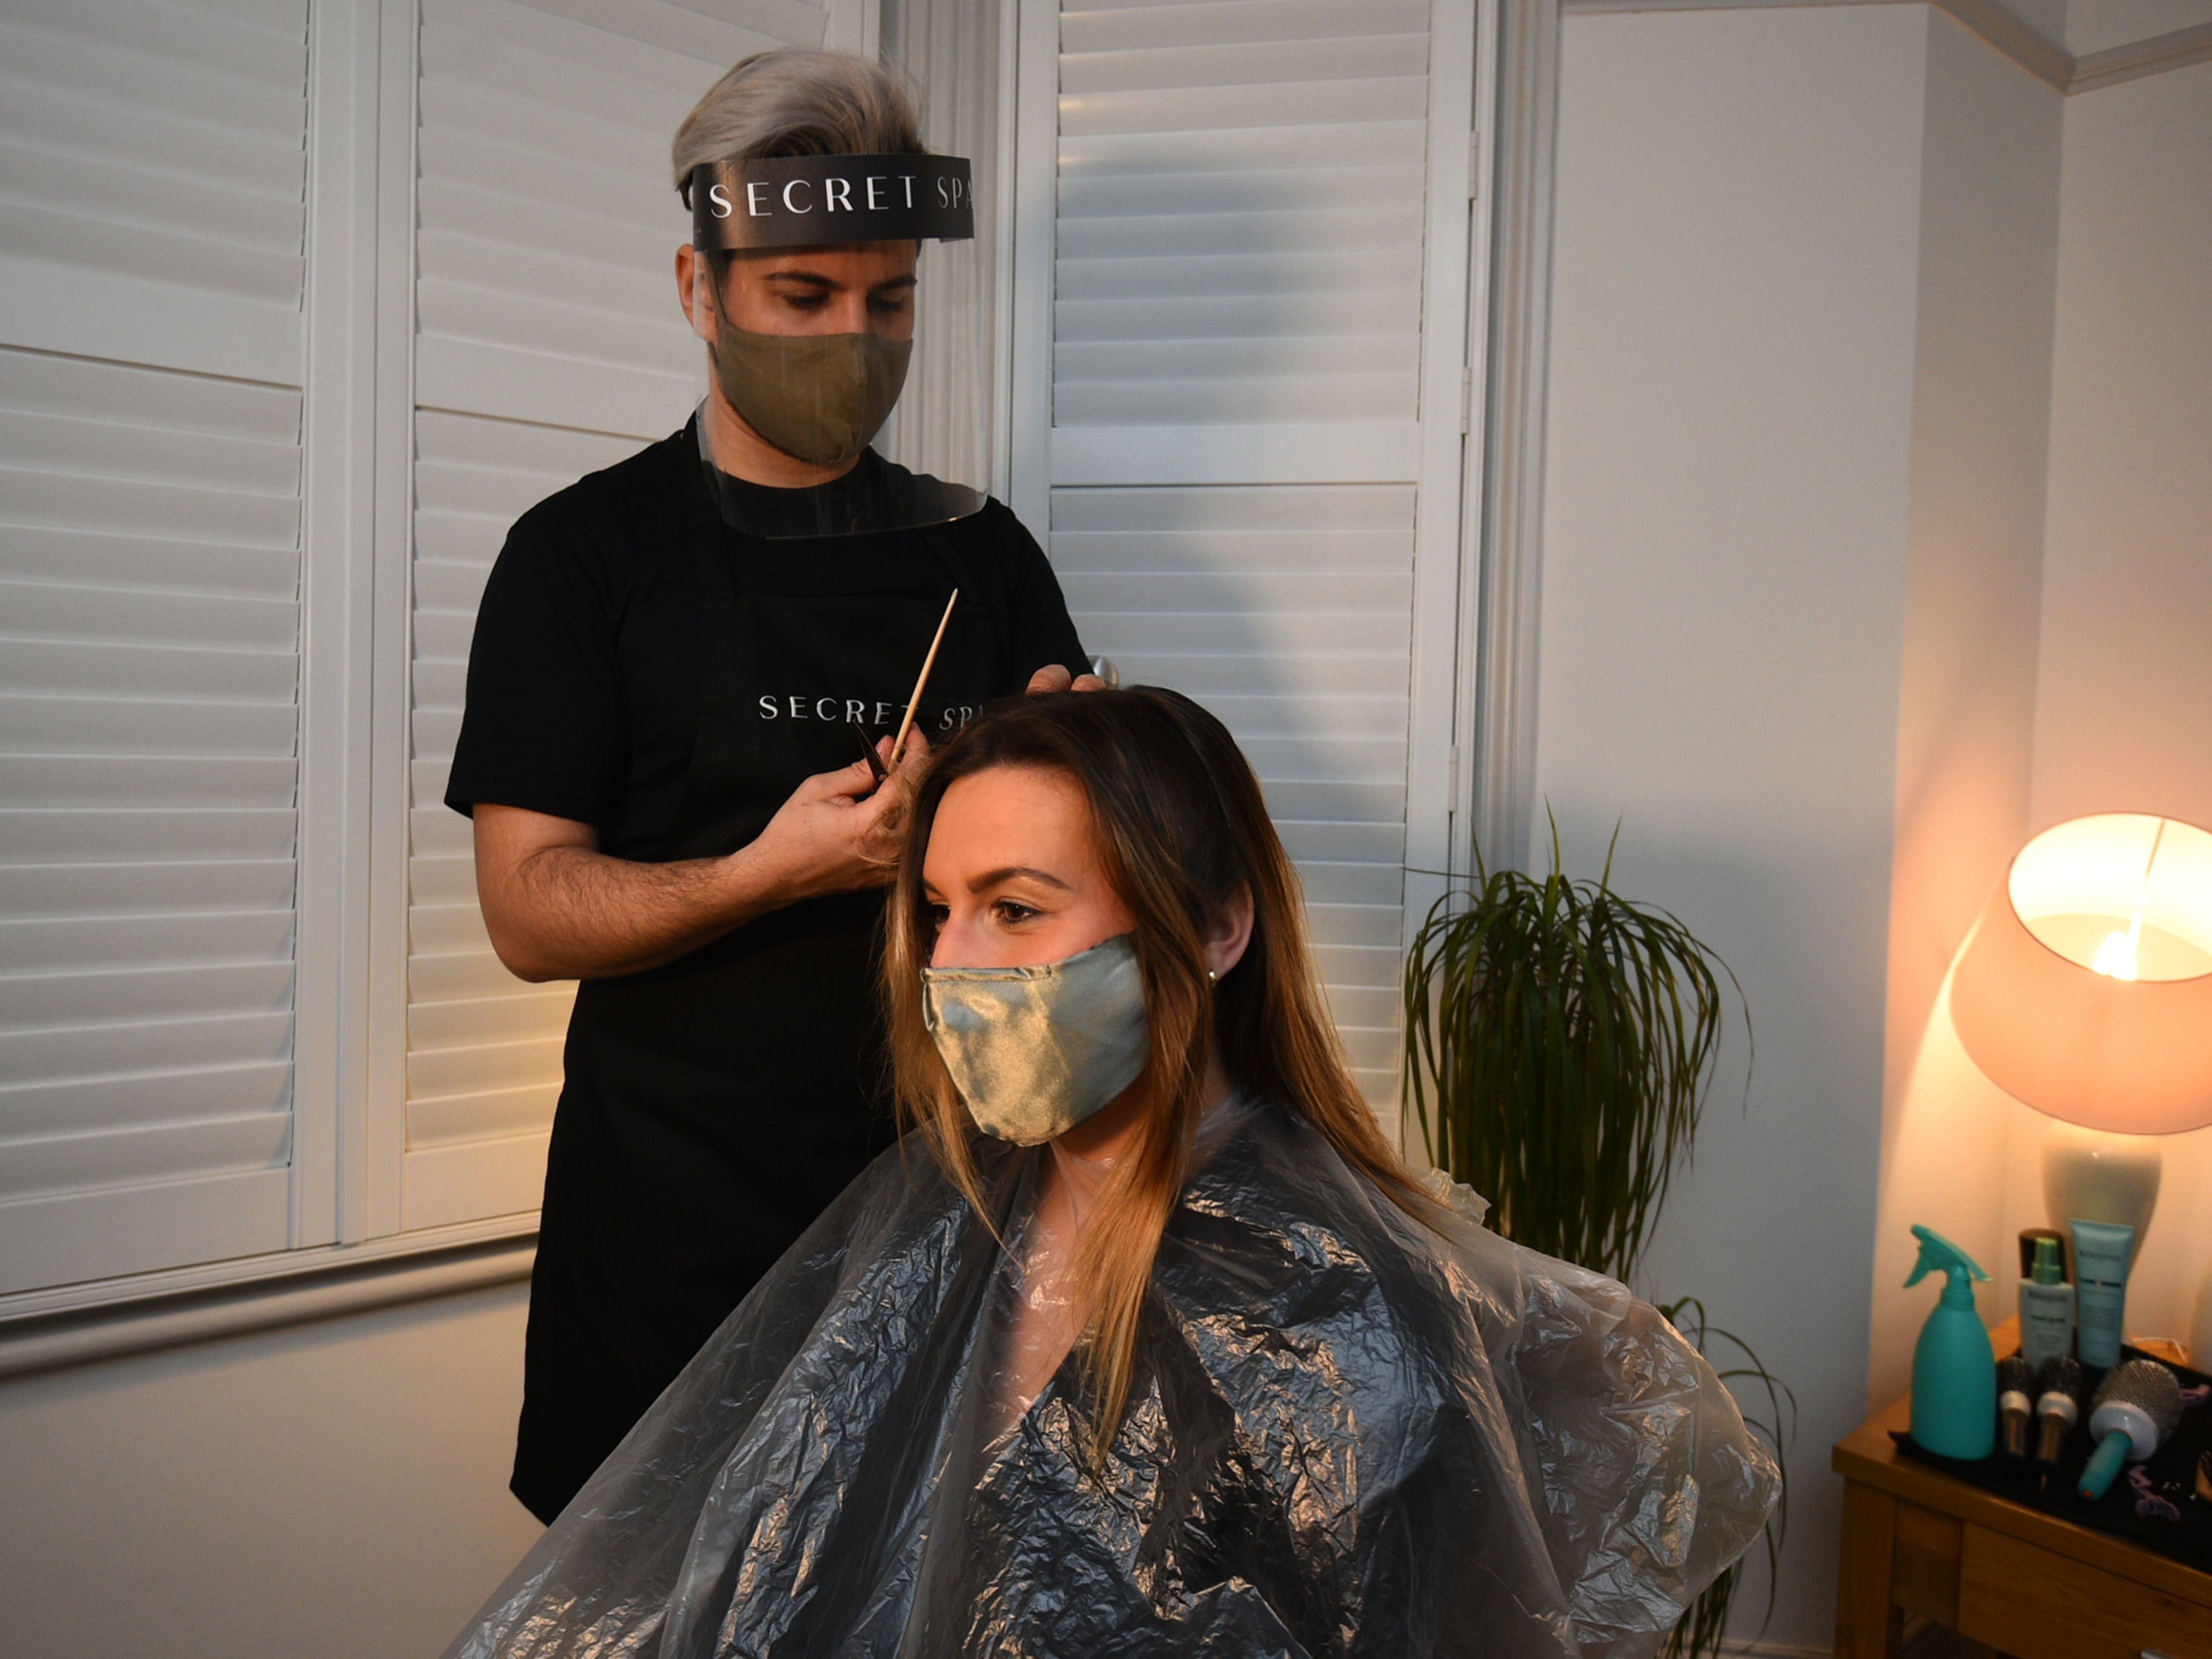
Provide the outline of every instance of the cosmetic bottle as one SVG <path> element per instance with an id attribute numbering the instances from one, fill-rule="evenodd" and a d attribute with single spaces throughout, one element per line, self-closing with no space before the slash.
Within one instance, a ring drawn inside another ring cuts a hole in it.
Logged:
<path id="1" fill-rule="evenodd" d="M 2075 1289 L 2064 1282 L 2059 1241 L 2054 1235 L 2037 1237 L 2031 1276 L 2021 1279 L 2018 1290 L 2021 1355 L 2031 1368 L 2039 1370 L 2051 1359 L 2073 1352 L 2075 1317 Z"/>
<path id="2" fill-rule="evenodd" d="M 2039 1241 L 2047 1238 L 2057 1244 L 2060 1268 L 2060 1282 L 2071 1283 L 2074 1276 L 2067 1260 L 2068 1246 L 2065 1235 L 2055 1228 L 2035 1226 L 2021 1229 L 2019 1235 L 2019 1278 L 2024 1280 L 2033 1277 L 2037 1249 Z"/>

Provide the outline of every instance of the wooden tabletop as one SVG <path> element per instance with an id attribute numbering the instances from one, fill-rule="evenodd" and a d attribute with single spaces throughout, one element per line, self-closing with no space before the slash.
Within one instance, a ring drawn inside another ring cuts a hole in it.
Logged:
<path id="1" fill-rule="evenodd" d="M 1901 1454 L 1890 1436 L 1908 1429 L 1910 1398 L 1899 1401 L 1834 1445 L 1831 1467 L 1846 1478 L 1917 1504 L 2018 1538 L 2196 1603 L 2212 1603 L 2212 1575 L 2118 1535 L 2098 1531 L 2014 1502 Z"/>

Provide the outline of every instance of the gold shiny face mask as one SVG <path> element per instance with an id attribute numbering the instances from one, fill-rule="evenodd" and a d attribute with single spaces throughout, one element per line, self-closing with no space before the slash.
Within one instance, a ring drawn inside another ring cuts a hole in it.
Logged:
<path id="1" fill-rule="evenodd" d="M 1018 1145 L 1034 1146 L 1052 1139 L 1093 1115 L 1138 1080 L 1148 1058 L 1148 1032 L 1141 971 L 1131 938 L 1124 934 L 1056 963 L 1007 969 L 925 968 L 921 973 L 924 1021 L 971 1115 L 984 1133 Z"/>
<path id="2" fill-rule="evenodd" d="M 714 371 L 722 392 L 741 417 L 765 441 L 802 461 L 822 466 L 841 465 L 859 457 L 880 428 L 900 396 L 911 358 L 912 341 L 891 341 L 868 334 L 784 336 L 741 330 L 718 314 Z"/>

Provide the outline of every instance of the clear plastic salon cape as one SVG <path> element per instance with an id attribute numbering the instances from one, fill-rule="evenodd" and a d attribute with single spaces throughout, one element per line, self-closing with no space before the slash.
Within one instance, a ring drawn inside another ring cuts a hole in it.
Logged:
<path id="1" fill-rule="evenodd" d="M 1778 1493 L 1777 1473 L 1712 1370 L 1656 1311 L 1611 1280 L 1517 1248 L 1482 1226 L 1463 1188 L 1441 1233 L 1405 1215 L 1292 1115 L 1236 1103 L 1208 1114 L 1199 1163 L 1160 1247 L 1127 1409 L 1097 1474 L 1080 1348 L 1006 1428 L 996 1369 L 1042 1148 L 1003 1151 L 988 1165 L 1005 1247 L 914 1140 L 884 1155 L 746 1297 L 448 1650 L 453 1656 L 1618 1656 L 1656 1654 L 1682 1608 L 1755 1539 Z"/>

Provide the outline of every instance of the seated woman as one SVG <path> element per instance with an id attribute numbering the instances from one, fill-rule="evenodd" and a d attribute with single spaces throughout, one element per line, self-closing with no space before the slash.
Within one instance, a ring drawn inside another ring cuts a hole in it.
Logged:
<path id="1" fill-rule="evenodd" d="M 574 1502 L 451 1651 L 459 1655 L 1570 1656 L 1656 1653 L 1680 1611 L 1755 1537 L 1775 1497 L 1776 1474 L 1711 1370 L 1654 1310 L 1613 1282 L 1518 1249 L 1479 1225 L 1479 1200 L 1408 1173 L 1352 1085 L 1312 976 L 1297 883 L 1249 768 L 1219 722 L 1176 693 L 1139 690 L 1029 699 L 982 716 L 933 758 L 915 798 L 885 950 L 898 1092 L 919 1133 L 874 1165 L 750 1294 Z"/>

